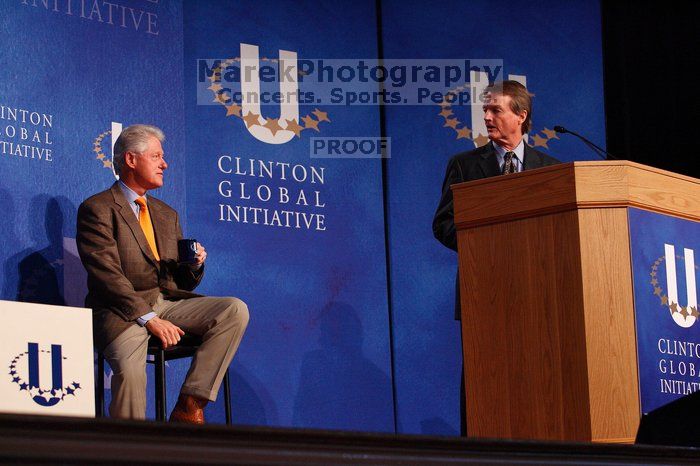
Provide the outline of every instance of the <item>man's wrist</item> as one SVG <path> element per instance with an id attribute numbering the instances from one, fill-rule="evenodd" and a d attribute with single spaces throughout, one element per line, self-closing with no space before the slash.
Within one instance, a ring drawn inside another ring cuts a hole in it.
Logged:
<path id="1" fill-rule="evenodd" d="M 150 312 L 146 314 L 137 318 L 137 322 L 141 327 L 145 327 L 148 322 L 149 321 L 153 318 L 157 316 L 155 312 Z"/>

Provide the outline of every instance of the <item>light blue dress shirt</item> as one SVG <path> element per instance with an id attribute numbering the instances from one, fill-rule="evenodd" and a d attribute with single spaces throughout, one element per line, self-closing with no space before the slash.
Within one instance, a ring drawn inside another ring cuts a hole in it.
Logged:
<path id="1" fill-rule="evenodd" d="M 515 155 L 512 160 L 515 165 L 515 172 L 521 172 L 523 168 L 524 156 L 524 141 L 522 138 L 520 142 L 512 151 Z M 507 150 L 496 143 L 492 142 L 497 154 L 497 159 L 502 173 L 505 162 L 504 156 Z"/>

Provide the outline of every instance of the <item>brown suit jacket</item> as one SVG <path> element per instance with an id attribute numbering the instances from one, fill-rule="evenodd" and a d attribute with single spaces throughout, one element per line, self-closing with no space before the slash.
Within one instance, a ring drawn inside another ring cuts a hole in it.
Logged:
<path id="1" fill-rule="evenodd" d="M 96 347 L 101 350 L 129 326 L 137 325 L 136 318 L 151 312 L 160 292 L 172 300 L 201 296 L 190 292 L 199 283 L 203 275 L 203 267 L 194 272 L 188 266 L 177 264 L 177 241 L 183 237 L 176 211 L 163 202 L 152 196 L 148 195 L 148 205 L 155 233 L 160 262 L 156 260 L 137 219 L 117 183 L 112 187 L 89 198 L 80 205 L 77 217 L 77 244 L 79 253 L 88 275 L 88 293 L 85 305 L 93 309 L 93 324 Z"/>

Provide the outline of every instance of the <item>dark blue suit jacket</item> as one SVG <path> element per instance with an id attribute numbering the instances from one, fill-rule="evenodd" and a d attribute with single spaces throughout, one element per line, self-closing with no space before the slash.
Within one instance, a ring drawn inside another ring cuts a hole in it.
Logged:
<path id="1" fill-rule="evenodd" d="M 448 164 L 442 188 L 442 195 L 435 213 L 432 226 L 434 235 L 441 243 L 452 250 L 457 251 L 456 229 L 455 231 L 453 198 L 450 186 L 454 184 L 501 175 L 501 169 L 498 163 L 497 154 L 493 144 L 489 143 L 471 151 L 461 153 L 452 157 Z M 557 159 L 540 152 L 525 144 L 523 170 L 530 170 L 560 163 Z M 459 275 L 457 276 L 455 296 L 455 319 L 460 319 Z"/>

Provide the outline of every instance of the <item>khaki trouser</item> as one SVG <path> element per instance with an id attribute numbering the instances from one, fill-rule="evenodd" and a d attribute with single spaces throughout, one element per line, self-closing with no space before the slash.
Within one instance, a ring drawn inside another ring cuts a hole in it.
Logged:
<path id="1" fill-rule="evenodd" d="M 196 396 L 200 398 L 215 401 L 223 377 L 239 345 L 248 323 L 249 316 L 246 304 L 238 298 L 226 297 L 199 297 L 176 301 L 167 301 L 161 295 L 152 310 L 161 318 L 169 321 L 188 333 L 201 336 L 203 341 L 194 356 L 180 393 Z M 110 416 L 116 418 L 145 419 L 146 405 L 146 360 L 149 332 L 134 321 L 134 325 L 122 333 L 108 345 L 103 354 L 112 369 Z"/>

